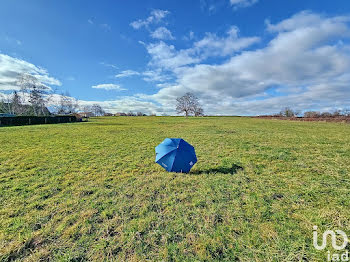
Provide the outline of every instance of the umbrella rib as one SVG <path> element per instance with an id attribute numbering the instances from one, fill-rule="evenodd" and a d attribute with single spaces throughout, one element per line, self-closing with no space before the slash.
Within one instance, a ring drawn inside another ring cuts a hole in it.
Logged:
<path id="1" fill-rule="evenodd" d="M 177 149 L 176 147 L 175 149 L 174 149 L 170 151 L 165 154 L 159 159 L 158 160 L 157 162 L 161 160 L 163 158 Z"/>
<path id="2" fill-rule="evenodd" d="M 173 162 L 171 166 L 171 169 L 169 170 L 172 170 L 174 164 L 177 156 L 177 153 L 174 158 Z"/>

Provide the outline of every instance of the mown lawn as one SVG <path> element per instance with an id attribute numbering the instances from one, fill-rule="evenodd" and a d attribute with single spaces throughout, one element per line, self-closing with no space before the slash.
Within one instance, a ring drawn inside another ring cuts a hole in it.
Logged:
<path id="1" fill-rule="evenodd" d="M 170 117 L 109 117 L 93 119 L 87 123 L 8 127 L 0 127 L 0 261 L 22 260 L 97 261 L 269 261 L 326 261 L 326 250 L 332 250 L 330 244 L 325 251 L 317 251 L 312 244 L 312 227 L 317 224 L 320 233 L 327 229 L 340 229 L 350 234 L 350 124 L 298 122 L 227 117 L 190 118 Z M 189 174 L 166 173 L 161 167 L 154 163 L 154 148 L 166 137 L 182 137 L 196 147 L 198 162 Z"/>

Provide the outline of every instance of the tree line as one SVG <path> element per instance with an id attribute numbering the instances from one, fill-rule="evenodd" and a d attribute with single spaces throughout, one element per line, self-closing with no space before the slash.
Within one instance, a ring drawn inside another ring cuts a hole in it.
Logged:
<path id="1" fill-rule="evenodd" d="M 338 110 L 331 112 L 310 111 L 305 111 L 303 114 L 302 112 L 298 110 L 294 110 L 290 107 L 286 107 L 277 114 L 273 116 L 282 117 L 295 117 L 314 118 L 325 118 L 346 117 L 350 117 L 350 109 Z"/>
<path id="2" fill-rule="evenodd" d="M 104 109 L 98 104 L 80 106 L 77 100 L 71 97 L 68 92 L 57 95 L 51 88 L 43 84 L 34 76 L 27 74 L 21 74 L 18 78 L 16 83 L 20 90 L 14 91 L 11 95 L 3 96 L 0 100 L 0 113 L 5 113 L 20 116 L 44 116 L 52 114 L 48 109 L 49 107 L 53 114 L 60 115 L 76 114 L 79 111 L 89 112 L 95 116 L 101 116 L 105 114 Z"/>
<path id="3" fill-rule="evenodd" d="M 70 96 L 69 92 L 58 94 L 49 87 L 40 82 L 36 77 L 28 74 L 23 74 L 18 77 L 16 84 L 20 88 L 11 94 L 6 96 L 0 97 L 0 113 L 4 113 L 19 116 L 44 116 L 52 114 L 63 115 L 75 114 L 81 112 L 90 116 L 114 115 L 105 112 L 105 110 L 98 104 L 80 106 L 78 100 Z M 191 115 L 198 116 L 203 116 L 204 112 L 199 102 L 199 99 L 192 93 L 188 93 L 176 99 L 176 112 L 179 114 L 183 114 L 187 117 Z M 141 112 L 134 113 L 130 111 L 127 113 L 118 113 L 115 115 L 128 116 L 143 116 L 147 115 Z"/>

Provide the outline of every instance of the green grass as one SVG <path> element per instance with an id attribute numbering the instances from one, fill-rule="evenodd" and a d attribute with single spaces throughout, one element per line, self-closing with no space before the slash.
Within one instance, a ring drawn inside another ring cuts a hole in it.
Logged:
<path id="1" fill-rule="evenodd" d="M 227 117 L 187 118 L 173 117 L 111 117 L 94 119 L 87 123 L 7 127 L 0 127 L 0 261 L 17 260 L 36 261 L 40 260 L 77 261 L 95 260 L 142 261 L 326 261 L 326 250 L 318 251 L 312 246 L 312 225 L 318 225 L 320 233 L 327 229 L 340 229 L 350 234 L 350 126 L 346 124 L 312 122 L 298 122 Z M 166 173 L 159 165 L 154 163 L 154 148 L 166 137 L 182 137 L 196 147 L 198 162 L 189 174 Z"/>

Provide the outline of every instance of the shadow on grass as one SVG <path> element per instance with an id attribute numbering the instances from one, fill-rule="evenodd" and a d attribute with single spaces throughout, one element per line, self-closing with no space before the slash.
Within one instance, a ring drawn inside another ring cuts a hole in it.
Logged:
<path id="1" fill-rule="evenodd" d="M 194 170 L 189 173 L 192 174 L 197 175 L 202 174 L 216 173 L 229 174 L 234 174 L 238 172 L 239 170 L 243 170 L 243 167 L 235 164 L 231 164 L 233 165 L 230 167 L 219 167 L 202 170 Z"/>

